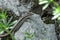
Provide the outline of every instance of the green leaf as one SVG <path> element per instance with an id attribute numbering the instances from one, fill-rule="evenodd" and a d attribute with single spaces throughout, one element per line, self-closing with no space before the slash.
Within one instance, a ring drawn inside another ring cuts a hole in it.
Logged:
<path id="1" fill-rule="evenodd" d="M 7 22 L 6 19 L 2 19 L 3 22 L 2 23 L 6 26 L 7 26 Z"/>
<path id="2" fill-rule="evenodd" d="M 31 37 L 34 37 L 35 36 L 34 32 L 32 35 L 31 33 Z"/>
<path id="3" fill-rule="evenodd" d="M 6 11 L 2 11 L 0 14 L 0 34 L 1 34 L 5 31 L 10 31 L 7 29 L 13 28 L 13 25 L 18 21 L 13 21 L 12 23 L 12 19 L 13 17 L 10 18 L 8 22 L 6 21 L 8 20 L 6 20 L 8 16 L 7 17 Z"/>
<path id="4" fill-rule="evenodd" d="M 43 6 L 42 10 L 44 10 L 50 5 L 48 4 L 47 4 Z"/>
<path id="5" fill-rule="evenodd" d="M 38 3 L 40 4 L 40 5 L 48 3 L 48 1 L 43 1 Z"/>
<path id="6" fill-rule="evenodd" d="M 59 22 L 60 21 L 60 17 L 58 17 Z"/>
<path id="7" fill-rule="evenodd" d="M 40 5 L 50 3 L 54 1 L 52 0 L 39 0 L 39 3 Z"/>
<path id="8" fill-rule="evenodd" d="M 1 17 L 4 19 L 8 18 L 7 17 L 6 12 L 2 11 Z"/>
<path id="9" fill-rule="evenodd" d="M 52 21 L 53 20 L 57 19 L 60 15 L 60 14 L 56 14 L 58 15 L 54 15 L 54 17 L 52 17 Z"/>
<path id="10" fill-rule="evenodd" d="M 58 7 L 54 7 L 54 9 L 53 13 L 54 17 L 52 17 L 52 20 L 58 19 L 59 21 L 60 17 L 59 19 L 60 13 L 60 6 L 56 6 Z"/>
<path id="11" fill-rule="evenodd" d="M 24 33 L 27 35 L 30 35 L 30 33 L 28 32 Z"/>
<path id="12" fill-rule="evenodd" d="M 9 24 L 9 27 L 13 26 L 17 21 L 16 19 L 14 22 L 13 20 L 13 22 Z"/>
<path id="13" fill-rule="evenodd" d="M 0 32 L 0 34 L 3 34 L 4 30 L 1 29 Z"/>
<path id="14" fill-rule="evenodd" d="M 55 0 L 48 0 L 48 2 L 53 2 Z"/>
<path id="15" fill-rule="evenodd" d="M 3 25 L 0 21 L 0 28 L 2 28 L 2 24 Z"/>
<path id="16" fill-rule="evenodd" d="M 60 13 L 60 6 L 59 6 L 54 10 L 58 13 Z"/>
<path id="17" fill-rule="evenodd" d="M 7 24 L 8 26 L 10 24 L 13 18 L 13 15 L 9 20 Z"/>
<path id="18" fill-rule="evenodd" d="M 42 2 L 46 0 L 44 0 L 39 0 L 39 2 Z"/>

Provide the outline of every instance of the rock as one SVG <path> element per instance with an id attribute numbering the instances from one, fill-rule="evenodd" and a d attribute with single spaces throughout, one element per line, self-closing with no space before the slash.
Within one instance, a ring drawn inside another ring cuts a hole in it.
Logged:
<path id="1" fill-rule="evenodd" d="M 42 21 L 40 16 L 36 14 L 35 14 L 31 16 L 29 20 L 28 18 L 26 22 L 24 22 L 24 23 L 20 29 L 15 33 L 15 36 L 16 40 L 57 40 L 56 33 L 55 32 L 55 28 L 54 24 L 46 24 Z"/>
<path id="2" fill-rule="evenodd" d="M 23 5 L 23 4 L 18 1 L 20 0 L 0 0 L 0 8 L 6 9 L 6 8 L 13 11 L 17 16 L 20 16 L 22 12 L 26 12 L 30 10 L 33 5 L 33 2 L 30 1 L 28 4 Z"/>
<path id="3" fill-rule="evenodd" d="M 19 1 L 17 0 L 0 0 L 0 7 L 5 8 L 6 8 L 13 11 L 14 12 L 16 13 L 14 14 L 18 14 L 17 4 L 18 5 L 19 5 Z"/>

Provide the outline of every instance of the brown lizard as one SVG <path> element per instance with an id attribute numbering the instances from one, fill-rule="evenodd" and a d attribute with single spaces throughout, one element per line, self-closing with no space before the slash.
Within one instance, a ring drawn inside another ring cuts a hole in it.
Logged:
<path id="1" fill-rule="evenodd" d="M 30 17 L 28 16 L 34 15 L 30 12 L 27 12 L 29 13 L 25 16 L 21 18 L 19 18 L 18 22 L 15 24 L 13 29 L 11 29 L 11 33 L 13 33 L 13 34 L 18 31 L 26 19 Z M 2 35 L 0 35 L 0 38 L 2 38 L 9 35 L 7 32 L 6 34 Z"/>

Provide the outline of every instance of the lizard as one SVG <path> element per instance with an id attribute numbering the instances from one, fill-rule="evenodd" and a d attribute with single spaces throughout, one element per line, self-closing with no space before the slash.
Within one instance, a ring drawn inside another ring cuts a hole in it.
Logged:
<path id="1" fill-rule="evenodd" d="M 18 22 L 14 25 L 14 28 L 9 31 L 14 34 L 16 33 L 14 32 L 17 32 L 19 30 L 26 19 L 30 17 L 29 16 L 33 15 L 32 12 L 28 12 L 28 14 L 26 16 L 19 18 Z M 7 32 L 6 34 L 2 35 L 0 35 L 0 39 L 1 38 L 5 37 L 9 35 Z"/>

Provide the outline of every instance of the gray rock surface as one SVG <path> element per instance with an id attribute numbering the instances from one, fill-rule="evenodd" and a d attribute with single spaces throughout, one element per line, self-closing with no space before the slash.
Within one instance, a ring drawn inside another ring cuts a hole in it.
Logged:
<path id="1" fill-rule="evenodd" d="M 16 39 L 19 40 L 57 40 L 56 33 L 55 32 L 55 28 L 54 24 L 47 24 L 43 23 L 43 22 L 40 17 L 41 16 L 35 14 L 31 16 L 29 20 L 28 18 L 27 20 L 22 26 L 15 34 Z M 29 38 L 32 34 L 33 36 L 30 38 Z M 29 34 L 30 34 L 30 35 L 29 36 Z M 28 37 L 27 38 L 27 36 L 28 36 Z"/>
<path id="2" fill-rule="evenodd" d="M 33 2 L 29 2 L 29 3 L 25 5 L 21 4 L 24 2 L 20 3 L 19 0 L 0 0 L 0 8 L 6 8 L 13 11 L 17 16 L 20 16 L 22 12 L 28 12 L 31 8 L 33 6 Z"/>
<path id="3" fill-rule="evenodd" d="M 16 0 L 0 0 L 0 7 L 9 9 L 10 10 L 11 10 L 17 14 L 19 14 L 17 10 L 18 10 L 17 7 L 18 4 L 19 6 L 19 2 Z"/>

